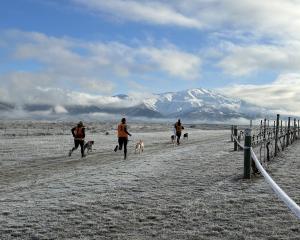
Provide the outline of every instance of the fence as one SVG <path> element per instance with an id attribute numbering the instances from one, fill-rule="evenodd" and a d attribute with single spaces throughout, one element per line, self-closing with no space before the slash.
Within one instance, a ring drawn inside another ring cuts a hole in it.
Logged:
<path id="1" fill-rule="evenodd" d="M 289 117 L 287 122 L 285 122 L 284 128 L 279 114 L 277 114 L 277 118 L 272 127 L 270 127 L 270 121 L 265 119 L 260 122 L 260 126 L 253 128 L 249 128 L 239 131 L 236 125 L 231 127 L 231 139 L 234 143 L 234 150 L 243 149 L 244 151 L 244 178 L 250 179 L 251 175 L 251 167 L 254 174 L 260 172 L 276 194 L 300 220 L 300 208 L 273 180 L 262 166 L 263 162 L 272 160 L 270 158 L 276 157 L 279 151 L 282 151 L 300 137 L 299 120 L 294 119 L 294 123 L 291 127 L 291 118 Z M 260 162 L 253 149 L 259 146 Z M 264 154 L 262 157 L 262 149 L 264 149 Z M 240 143 L 244 139 L 244 145 Z"/>
<path id="2" fill-rule="evenodd" d="M 276 156 L 278 152 L 283 151 L 288 146 L 293 143 L 299 138 L 300 134 L 300 129 L 299 120 L 294 119 L 292 127 L 290 116 L 283 126 L 283 121 L 279 119 L 280 115 L 278 113 L 276 121 L 273 121 L 273 126 L 270 126 L 270 120 L 261 120 L 260 125 L 251 128 L 251 147 L 255 148 L 259 148 L 259 159 L 264 162 L 269 161 Z M 231 141 L 234 142 L 234 151 L 242 149 L 242 144 L 245 140 L 245 129 L 238 129 L 237 126 L 231 126 Z"/>

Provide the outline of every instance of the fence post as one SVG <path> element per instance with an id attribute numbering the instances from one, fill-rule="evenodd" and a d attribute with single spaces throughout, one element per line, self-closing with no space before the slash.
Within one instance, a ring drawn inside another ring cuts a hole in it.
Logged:
<path id="1" fill-rule="evenodd" d="M 278 139 L 279 125 L 279 120 L 280 116 L 281 115 L 277 114 L 276 124 L 275 135 L 275 151 L 274 155 L 277 156 L 278 146 L 277 148 L 278 143 Z"/>
<path id="2" fill-rule="evenodd" d="M 251 173 L 251 139 L 251 129 L 247 128 L 246 130 L 245 128 L 245 135 L 244 152 L 244 178 L 246 179 L 250 179 Z"/>
<path id="3" fill-rule="evenodd" d="M 235 126 L 231 125 L 231 142 L 233 142 L 233 137 L 234 131 L 234 127 Z"/>
<path id="4" fill-rule="evenodd" d="M 264 119 L 264 125 L 263 138 L 265 141 L 266 137 L 266 119 Z"/>
<path id="5" fill-rule="evenodd" d="M 290 142 L 290 140 L 289 142 L 290 134 L 290 117 L 288 117 L 288 127 L 287 131 L 286 135 L 287 133 L 286 146 L 288 146 Z"/>
<path id="6" fill-rule="evenodd" d="M 298 119 L 298 138 L 299 136 L 300 130 L 299 121 Z"/>
<path id="7" fill-rule="evenodd" d="M 237 140 L 237 126 L 234 126 L 234 138 L 235 136 L 234 143 L 234 151 L 237 151 L 237 145 L 238 147 Z"/>
<path id="8" fill-rule="evenodd" d="M 293 143 L 296 139 L 296 124 L 297 126 L 296 122 L 296 118 L 294 118 L 294 122 L 293 131 Z"/>

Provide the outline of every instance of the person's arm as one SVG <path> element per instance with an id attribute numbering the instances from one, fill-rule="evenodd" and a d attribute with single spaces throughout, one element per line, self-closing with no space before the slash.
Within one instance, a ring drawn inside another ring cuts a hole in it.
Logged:
<path id="1" fill-rule="evenodd" d="M 127 126 L 125 126 L 124 131 L 124 132 L 130 136 L 132 135 L 127 131 Z"/>
<path id="2" fill-rule="evenodd" d="M 73 136 L 75 139 L 75 133 L 74 132 L 76 128 L 77 127 L 73 127 L 71 130 Z"/>
<path id="3" fill-rule="evenodd" d="M 83 138 L 85 138 L 85 128 L 82 129 L 83 134 Z"/>

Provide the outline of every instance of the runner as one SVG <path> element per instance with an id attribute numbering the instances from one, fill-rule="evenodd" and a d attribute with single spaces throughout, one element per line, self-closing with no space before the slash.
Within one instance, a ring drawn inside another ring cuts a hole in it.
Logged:
<path id="1" fill-rule="evenodd" d="M 181 133 L 184 128 L 181 123 L 180 119 L 177 119 L 179 120 L 175 123 L 174 128 L 176 132 L 177 144 L 178 146 L 180 143 L 180 141 Z"/>
<path id="2" fill-rule="evenodd" d="M 114 148 L 115 153 L 119 148 L 121 151 L 124 144 L 124 161 L 127 157 L 127 151 L 128 135 L 131 136 L 131 135 L 127 130 L 126 119 L 124 118 L 122 118 L 121 122 L 119 124 L 117 130 L 118 128 L 117 136 L 118 134 L 118 141 L 119 145 L 116 145 L 115 150 Z"/>
<path id="3" fill-rule="evenodd" d="M 77 149 L 80 144 L 81 150 L 81 154 L 82 158 L 85 157 L 84 150 L 84 144 L 85 132 L 85 128 L 81 120 L 77 125 L 77 126 L 72 128 L 71 131 L 74 138 L 74 146 L 69 152 L 69 156 L 71 156 L 73 151 Z"/>

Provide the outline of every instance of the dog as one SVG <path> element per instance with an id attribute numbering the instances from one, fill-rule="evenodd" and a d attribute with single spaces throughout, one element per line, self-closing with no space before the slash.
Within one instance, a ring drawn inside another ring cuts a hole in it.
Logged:
<path id="1" fill-rule="evenodd" d="M 135 152 L 136 153 L 142 154 L 140 153 L 144 151 L 144 142 L 141 140 L 140 139 L 138 143 L 136 143 Z"/>
<path id="2" fill-rule="evenodd" d="M 184 139 L 188 139 L 188 133 L 184 133 L 183 137 Z"/>
<path id="3" fill-rule="evenodd" d="M 92 150 L 92 146 L 94 145 L 94 141 L 88 141 L 88 142 L 84 144 L 84 152 L 87 148 L 87 153 L 91 152 Z"/>
<path id="4" fill-rule="evenodd" d="M 175 135 L 171 135 L 171 142 L 174 143 L 175 143 Z"/>

